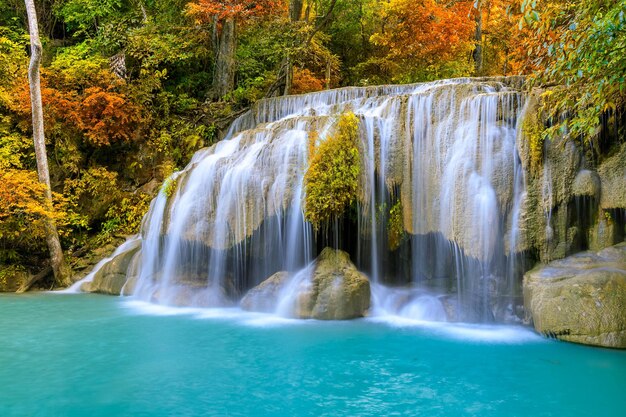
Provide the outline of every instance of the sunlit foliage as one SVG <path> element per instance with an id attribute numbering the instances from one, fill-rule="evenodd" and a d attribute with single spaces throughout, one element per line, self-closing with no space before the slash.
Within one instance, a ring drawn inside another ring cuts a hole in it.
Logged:
<path id="1" fill-rule="evenodd" d="M 332 134 L 321 142 L 312 155 L 304 179 L 306 195 L 305 200 L 305 218 L 317 227 L 322 224 L 342 215 L 350 205 L 356 201 L 361 164 L 358 146 L 359 130 L 359 119 L 352 113 L 347 113 L 340 117 Z"/>

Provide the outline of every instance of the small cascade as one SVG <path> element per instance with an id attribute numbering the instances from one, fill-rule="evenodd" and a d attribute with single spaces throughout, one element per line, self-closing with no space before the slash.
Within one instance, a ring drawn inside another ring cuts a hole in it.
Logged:
<path id="1" fill-rule="evenodd" d="M 54 291 L 54 293 L 77 293 L 81 292 L 81 288 L 84 284 L 91 283 L 96 275 L 102 268 L 119 255 L 129 250 L 136 245 L 137 245 L 141 238 L 138 234 L 130 237 L 123 243 L 119 246 L 116 249 L 110 256 L 99 261 L 85 277 L 76 282 L 66 289 L 58 291 Z"/>
<path id="2" fill-rule="evenodd" d="M 233 123 L 224 141 L 197 153 L 186 168 L 170 177 L 152 204 L 141 230 L 142 245 L 140 259 L 133 276 L 135 297 L 167 305 L 219 306 L 235 304 L 248 290 L 280 270 L 292 277 L 286 287 L 307 285 L 307 270 L 321 247 L 320 235 L 304 220 L 304 175 L 307 171 L 311 138 L 323 141 L 333 129 L 340 114 L 352 111 L 360 120 L 361 183 L 356 212 L 330 227 L 336 237 L 333 244 L 349 252 L 357 267 L 370 277 L 374 304 L 371 311 L 404 316 L 420 320 L 498 321 L 512 298 L 520 207 L 525 188 L 516 145 L 518 119 L 525 103 L 518 78 L 487 78 L 479 79 L 459 79 L 411 85 L 337 89 L 324 92 L 262 100 Z M 288 287 L 277 308 L 293 305 Z"/>
<path id="3" fill-rule="evenodd" d="M 443 322 L 448 321 L 448 317 L 453 315 L 453 300 L 450 300 L 443 296 L 437 296 L 427 291 L 415 288 L 391 288 L 375 283 L 372 287 L 373 306 L 374 304 L 373 314 L 383 316 L 392 315 L 407 319 L 419 321 L 434 321 Z M 446 304 L 451 313 L 449 315 L 446 311 Z"/>

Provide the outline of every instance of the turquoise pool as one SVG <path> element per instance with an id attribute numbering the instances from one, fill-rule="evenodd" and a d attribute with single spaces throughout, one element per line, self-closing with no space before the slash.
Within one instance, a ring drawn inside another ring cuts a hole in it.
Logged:
<path id="1" fill-rule="evenodd" d="M 586 347 L 542 339 L 526 328 L 443 325 L 402 321 L 389 317 L 343 322 L 296 321 L 229 310 L 177 310 L 152 306 L 117 297 L 42 293 L 22 296 L 0 295 L 0 416 L 424 416 L 624 416 L 626 412 L 626 352 Z"/>

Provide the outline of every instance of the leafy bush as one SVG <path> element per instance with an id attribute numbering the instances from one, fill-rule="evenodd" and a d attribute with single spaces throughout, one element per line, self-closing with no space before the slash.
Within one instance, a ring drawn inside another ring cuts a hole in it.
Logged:
<path id="1" fill-rule="evenodd" d="M 306 192 L 305 203 L 305 216 L 315 227 L 334 218 L 341 216 L 350 205 L 356 201 L 361 167 L 361 161 L 358 147 L 359 133 L 359 120 L 352 112 L 340 116 L 334 133 L 325 139 L 314 152 L 310 159 L 310 163 L 304 178 L 304 183 Z"/>
<path id="2" fill-rule="evenodd" d="M 405 233 L 404 229 L 402 211 L 403 211 L 402 206 L 401 200 L 398 200 L 391 208 L 389 212 L 388 222 L 387 226 L 388 240 L 389 249 L 393 251 L 399 248 L 403 241 L 405 237 Z"/>

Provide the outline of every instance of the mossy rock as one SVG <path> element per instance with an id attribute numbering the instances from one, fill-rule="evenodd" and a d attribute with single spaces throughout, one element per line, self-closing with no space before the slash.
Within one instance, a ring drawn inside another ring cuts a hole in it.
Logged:
<path id="1" fill-rule="evenodd" d="M 584 169 L 580 171 L 576 176 L 572 188 L 572 196 L 581 196 L 598 197 L 600 194 L 601 185 L 599 176 L 596 172 Z"/>
<path id="2" fill-rule="evenodd" d="M 367 312 L 370 306 L 370 284 L 368 278 L 356 269 L 346 252 L 325 248 L 315 261 L 315 266 L 311 280 L 312 284 L 310 291 L 303 295 L 298 306 L 297 315 L 303 318 L 312 318 L 324 320 L 342 320 L 363 317 Z"/>
<path id="3" fill-rule="evenodd" d="M 592 345 L 616 348 L 626 348 L 626 242 L 595 253 L 585 252 L 536 268 L 524 276 L 524 303 L 537 331 L 545 335 L 567 341 Z"/>
<path id="4" fill-rule="evenodd" d="M 603 209 L 626 208 L 626 143 L 623 143 L 615 154 L 603 161 L 598 169 L 598 173 L 601 179 L 601 187 L 602 189 L 600 201 L 600 205 Z"/>
<path id="5" fill-rule="evenodd" d="M 308 275 L 304 276 L 304 282 L 293 285 L 292 280 L 302 278 L 301 273 L 290 276 L 285 272 L 279 272 L 273 275 L 249 291 L 240 303 L 242 308 L 249 311 L 270 312 L 275 312 L 284 297 L 290 297 L 294 303 L 289 307 L 289 315 L 303 319 L 336 320 L 346 320 L 365 316 L 370 306 L 370 284 L 368 278 L 356 269 L 346 252 L 325 248 L 309 269 Z M 289 290 L 290 285 L 294 287 L 293 293 L 285 294 L 285 289 Z"/>

